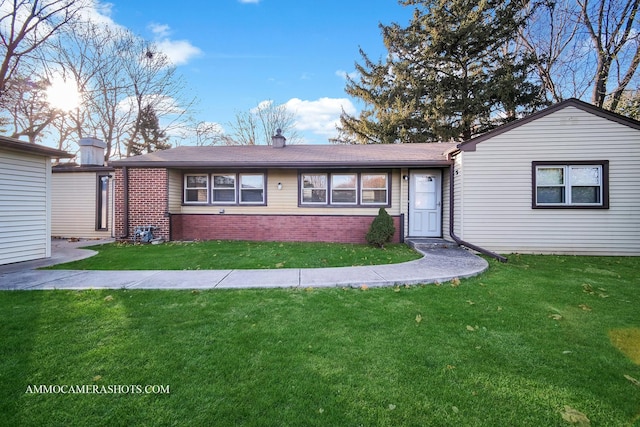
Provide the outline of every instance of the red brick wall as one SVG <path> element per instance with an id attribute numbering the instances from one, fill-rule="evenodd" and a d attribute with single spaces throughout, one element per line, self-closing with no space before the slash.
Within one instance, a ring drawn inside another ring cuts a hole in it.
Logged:
<path id="1" fill-rule="evenodd" d="M 125 209 L 123 169 L 117 168 L 114 175 L 115 183 L 115 214 L 114 229 L 116 238 L 123 239 L 131 239 L 137 226 L 153 225 L 159 228 L 154 232 L 154 237 L 169 239 L 169 231 L 170 222 L 167 214 L 168 206 L 168 173 L 166 169 L 134 168 L 128 169 L 128 233 L 125 229 Z"/>
<path id="2" fill-rule="evenodd" d="M 325 216 L 291 215 L 199 215 L 184 214 L 171 216 L 172 240 L 243 240 L 266 241 L 306 241 L 356 243 L 366 243 L 365 236 L 375 216 Z M 392 242 L 400 242 L 400 217 L 393 217 L 396 231 Z"/>

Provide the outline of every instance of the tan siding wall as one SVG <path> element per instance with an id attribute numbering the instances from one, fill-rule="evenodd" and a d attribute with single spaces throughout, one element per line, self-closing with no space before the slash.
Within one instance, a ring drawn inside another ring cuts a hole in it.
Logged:
<path id="1" fill-rule="evenodd" d="M 50 222 L 49 218 L 50 202 L 49 195 L 51 174 L 50 169 L 50 160 L 46 157 L 24 154 L 0 149 L 0 264 L 4 264 L 42 258 L 50 256 Z"/>
<path id="2" fill-rule="evenodd" d="M 182 194 L 183 177 L 182 172 L 178 170 L 169 170 L 169 174 L 168 178 L 169 182 L 169 195 L 168 193 L 169 200 L 168 205 L 169 213 L 181 213 L 182 198 L 183 192 Z"/>
<path id="3" fill-rule="evenodd" d="M 52 236 L 67 238 L 110 238 L 113 221 L 111 205 L 113 201 L 113 192 L 110 188 L 109 197 L 110 207 L 108 217 L 109 230 L 96 230 L 97 199 L 97 174 L 93 172 L 75 172 L 71 173 L 53 173 L 52 178 Z"/>
<path id="4" fill-rule="evenodd" d="M 362 208 L 358 207 L 352 208 L 333 208 L 298 207 L 298 172 L 294 170 L 282 170 L 274 169 L 267 172 L 267 206 L 206 206 L 186 205 L 180 206 L 180 213 L 187 214 L 218 214 L 222 208 L 228 214 L 293 215 L 376 215 L 379 208 Z M 400 199 L 402 195 L 400 189 L 400 182 L 401 178 L 400 171 L 396 170 L 392 174 L 392 183 L 391 188 L 392 206 L 386 210 L 391 215 L 400 215 Z M 170 209 L 178 209 L 175 199 L 179 200 L 180 204 L 182 199 L 182 175 L 179 171 L 180 179 L 170 179 Z M 278 183 L 282 183 L 282 190 L 278 190 Z M 180 188 L 176 193 L 176 187 Z M 179 213 L 173 210 L 172 213 Z"/>
<path id="5" fill-rule="evenodd" d="M 587 113 L 573 107 L 569 107 L 479 143 L 475 152 L 461 152 L 456 162 L 464 161 L 464 175 L 456 176 L 456 212 L 464 212 L 460 219 L 456 218 L 456 231 L 461 238 L 477 245 L 502 253 L 548 253 L 628 255 L 640 255 L 640 163 L 640 131 Z M 610 209 L 532 209 L 532 161 L 550 161 L 554 160 L 570 162 L 580 160 L 610 160 Z"/>
<path id="6" fill-rule="evenodd" d="M 450 202 L 450 182 L 449 169 L 443 169 L 442 172 L 442 235 L 444 239 L 449 240 L 453 240 L 450 236 L 449 230 L 450 222 L 450 214 L 449 210 Z"/>

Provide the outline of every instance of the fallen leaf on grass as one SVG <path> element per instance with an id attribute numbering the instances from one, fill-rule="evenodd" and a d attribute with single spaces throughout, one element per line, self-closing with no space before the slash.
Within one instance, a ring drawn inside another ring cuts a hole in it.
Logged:
<path id="1" fill-rule="evenodd" d="M 472 327 L 474 326 L 467 325 L 466 328 L 469 332 L 470 331 L 474 332 L 480 328 L 478 326 Z"/>
<path id="2" fill-rule="evenodd" d="M 416 323 L 418 324 L 422 321 L 422 317 L 421 314 L 417 314 L 415 318 Z"/>
<path id="3" fill-rule="evenodd" d="M 475 303 L 473 301 L 469 300 L 465 301 L 470 305 L 475 305 Z"/>
<path id="4" fill-rule="evenodd" d="M 365 291 L 369 289 L 367 285 L 364 284 L 360 286 L 360 289 L 363 291 Z"/>
<path id="5" fill-rule="evenodd" d="M 388 406 L 389 410 L 394 410 L 396 409 L 396 405 L 392 404 L 389 404 Z"/>
<path id="6" fill-rule="evenodd" d="M 458 287 L 460 284 L 460 279 L 456 277 L 450 281 L 452 287 Z"/>
<path id="7" fill-rule="evenodd" d="M 562 315 L 558 314 L 552 314 L 548 316 L 550 318 L 556 320 L 560 320 L 564 317 Z"/>
<path id="8" fill-rule="evenodd" d="M 633 384 L 639 387 L 640 387 L 640 381 L 630 376 L 625 374 L 624 377 L 628 380 Z"/>
<path id="9" fill-rule="evenodd" d="M 592 311 L 592 308 L 585 304 L 581 304 L 577 307 L 580 307 L 582 310 L 587 311 Z"/>
<path id="10" fill-rule="evenodd" d="M 572 424 L 576 425 L 580 427 L 586 427 L 591 425 L 589 420 L 586 415 L 575 409 L 565 404 L 563 412 L 561 410 L 561 415 L 564 420 Z"/>
<path id="11" fill-rule="evenodd" d="M 104 300 L 106 302 L 114 301 L 112 300 L 114 299 L 113 296 L 109 295 L 105 297 Z"/>

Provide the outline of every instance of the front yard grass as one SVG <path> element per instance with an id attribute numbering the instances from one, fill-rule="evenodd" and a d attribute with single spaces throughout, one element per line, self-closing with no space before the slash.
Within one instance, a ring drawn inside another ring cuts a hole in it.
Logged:
<path id="1" fill-rule="evenodd" d="M 245 426 L 546 426 L 581 425 L 606 426 L 640 426 L 640 279 L 640 258 L 537 256 L 511 256 L 508 264 L 492 262 L 489 271 L 475 278 L 436 285 L 384 288 L 169 291 L 165 290 L 7 291 L 0 294 L 0 426 L 93 426 L 97 425 L 186 426 L 196 425 Z M 119 392 L 102 394 L 34 393 L 38 386 L 93 386 Z M 121 386 L 168 385 L 169 394 L 124 393 Z M 571 424 L 564 419 L 584 422 Z"/>
<path id="2" fill-rule="evenodd" d="M 223 241 L 184 242 L 170 242 L 158 245 L 114 243 L 87 247 L 100 253 L 84 260 L 48 267 L 53 269 L 104 270 L 186 270 L 306 268 L 356 266 L 399 263 L 421 258 L 420 254 L 403 244 L 390 244 L 381 249 L 370 245 L 322 243 L 276 242 Z"/>

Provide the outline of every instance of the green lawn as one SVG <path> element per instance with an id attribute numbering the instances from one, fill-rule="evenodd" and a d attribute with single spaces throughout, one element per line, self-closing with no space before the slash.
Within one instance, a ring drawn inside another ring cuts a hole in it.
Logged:
<path id="1" fill-rule="evenodd" d="M 573 425 L 563 419 L 587 417 L 593 426 L 640 426 L 640 258 L 533 256 L 511 256 L 507 265 L 491 261 L 489 271 L 475 278 L 436 285 L 391 288 L 174 291 L 7 291 L 0 294 L 0 424 L 8 426 L 195 426 L 554 426 Z M 114 389 L 124 385 L 169 385 L 169 394 L 78 394 L 28 393 L 30 386 L 71 386 L 90 385 Z"/>
<path id="2" fill-rule="evenodd" d="M 116 243 L 87 247 L 100 253 L 84 260 L 48 267 L 54 269 L 105 270 L 185 270 L 307 268 L 354 266 L 400 263 L 421 258 L 420 254 L 403 244 L 389 244 L 382 249 L 369 245 L 325 243 L 222 241 L 205 241 L 201 242 L 170 242 L 159 245 L 139 245 Z"/>

